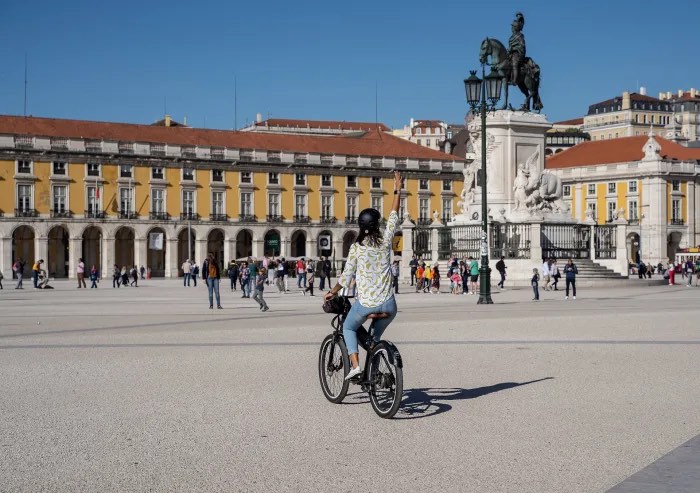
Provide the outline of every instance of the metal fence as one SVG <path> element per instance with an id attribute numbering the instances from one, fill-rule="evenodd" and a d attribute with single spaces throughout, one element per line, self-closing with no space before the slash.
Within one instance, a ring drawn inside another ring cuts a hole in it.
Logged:
<path id="1" fill-rule="evenodd" d="M 616 259 L 617 239 L 617 225 L 596 225 L 594 229 L 594 235 L 595 253 L 596 259 Z"/>
<path id="2" fill-rule="evenodd" d="M 464 226 L 446 226 L 438 230 L 438 260 L 446 260 L 454 256 L 458 258 L 467 257 L 480 258 L 480 250 L 482 229 L 480 225 L 468 225 Z"/>
<path id="3" fill-rule="evenodd" d="M 543 256 L 545 258 L 572 258 L 579 259 L 590 258 L 590 227 L 586 225 L 572 224 L 543 224 L 541 228 L 541 234 L 540 238 Z"/>
<path id="4" fill-rule="evenodd" d="M 527 224 L 509 223 L 505 224 L 499 223 L 493 223 L 489 226 L 490 240 L 490 251 L 492 259 L 498 259 L 502 256 L 513 259 L 528 259 L 531 255 L 531 240 L 530 235 L 531 225 Z"/>
<path id="5" fill-rule="evenodd" d="M 432 260 L 432 237 L 430 228 L 415 228 L 413 231 L 413 254 L 417 256 L 417 258 L 428 261 Z"/>

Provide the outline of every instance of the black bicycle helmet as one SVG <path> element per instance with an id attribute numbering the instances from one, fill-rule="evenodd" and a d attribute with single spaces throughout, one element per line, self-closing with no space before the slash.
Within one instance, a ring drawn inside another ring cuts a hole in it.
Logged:
<path id="1" fill-rule="evenodd" d="M 381 214 L 376 209 L 370 208 L 362 210 L 358 217 L 358 223 L 360 230 L 366 234 L 370 233 L 379 229 L 379 223 L 381 219 Z"/>

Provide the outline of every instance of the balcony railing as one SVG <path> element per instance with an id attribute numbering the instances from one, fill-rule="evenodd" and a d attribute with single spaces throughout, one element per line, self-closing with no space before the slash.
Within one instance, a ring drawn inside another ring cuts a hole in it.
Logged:
<path id="1" fill-rule="evenodd" d="M 119 143 L 118 146 L 118 152 L 121 154 L 130 154 L 128 155 L 134 154 L 134 144 L 132 143 Z"/>
<path id="2" fill-rule="evenodd" d="M 211 148 L 210 155 L 212 160 L 213 159 L 224 159 L 225 155 L 225 151 L 224 148 Z"/>
<path id="3" fill-rule="evenodd" d="M 228 221 L 228 215 L 224 214 L 210 214 L 209 219 L 211 221 L 224 222 Z"/>
<path id="4" fill-rule="evenodd" d="M 194 147 L 182 147 L 181 149 L 181 153 L 182 157 L 191 158 L 197 157 L 196 156 L 196 148 Z"/>
<path id="5" fill-rule="evenodd" d="M 170 215 L 166 212 L 150 212 L 148 217 L 152 220 L 158 220 L 162 221 L 170 219 Z"/>
<path id="6" fill-rule="evenodd" d="M 14 212 L 15 217 L 37 217 L 38 215 L 37 211 L 35 209 L 25 208 L 21 208 L 19 209 L 15 209 Z"/>
<path id="7" fill-rule="evenodd" d="M 118 214 L 118 218 L 121 219 L 136 219 L 138 218 L 138 214 L 132 211 L 119 211 Z"/>
<path id="8" fill-rule="evenodd" d="M 325 224 L 334 224 L 338 221 L 337 220 L 334 216 L 322 216 L 320 219 L 320 223 Z"/>
<path id="9" fill-rule="evenodd" d="M 251 223 L 252 222 L 257 222 L 257 219 L 255 215 L 245 214 L 240 214 L 239 217 L 239 222 Z"/>
<path id="10" fill-rule="evenodd" d="M 15 143 L 16 147 L 21 148 L 33 148 L 34 146 L 34 142 L 33 137 L 27 136 L 19 136 L 15 137 Z"/>
<path id="11" fill-rule="evenodd" d="M 53 218 L 70 218 L 74 215 L 73 214 L 70 210 L 66 210 L 60 211 L 51 210 L 50 213 L 50 217 Z"/>
<path id="12" fill-rule="evenodd" d="M 674 225 L 681 226 L 685 224 L 684 220 L 681 218 L 672 218 L 670 222 L 671 225 Z"/>
<path id="13" fill-rule="evenodd" d="M 86 218 L 99 219 L 104 219 L 105 217 L 105 212 L 103 211 L 84 211 L 84 217 Z"/>
<path id="14" fill-rule="evenodd" d="M 282 223 L 284 219 L 283 216 L 279 215 L 268 215 L 267 214 L 266 219 L 268 223 Z"/>
<path id="15" fill-rule="evenodd" d="M 192 212 L 182 212 L 180 215 L 180 219 L 183 220 L 199 220 L 199 214 Z"/>
<path id="16" fill-rule="evenodd" d="M 355 224 L 357 221 L 357 217 L 353 216 L 346 216 L 345 219 L 345 224 Z"/>
<path id="17" fill-rule="evenodd" d="M 166 150 L 165 145 L 161 144 L 151 144 L 150 149 L 150 154 L 154 156 L 165 156 L 166 154 Z"/>
<path id="18" fill-rule="evenodd" d="M 430 218 L 422 217 L 423 218 L 418 218 L 416 222 L 418 226 L 425 226 L 430 225 L 432 221 Z"/>
<path id="19" fill-rule="evenodd" d="M 86 152 L 97 153 L 101 153 L 102 151 L 102 142 L 100 141 L 86 141 L 85 144 L 85 148 Z"/>
<path id="20" fill-rule="evenodd" d="M 310 216 L 296 215 L 294 217 L 294 222 L 299 223 L 305 224 L 310 223 Z"/>

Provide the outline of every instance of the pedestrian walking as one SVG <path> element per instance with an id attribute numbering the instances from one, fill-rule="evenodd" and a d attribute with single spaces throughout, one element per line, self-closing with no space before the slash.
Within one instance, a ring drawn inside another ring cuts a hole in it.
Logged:
<path id="1" fill-rule="evenodd" d="M 534 296 L 533 301 L 539 301 L 539 283 L 540 277 L 539 272 L 537 268 L 533 268 L 533 275 L 531 279 L 531 285 L 533 290 Z"/>
<path id="2" fill-rule="evenodd" d="M 209 309 L 213 309 L 213 298 L 216 297 L 217 309 L 222 309 L 220 298 L 220 292 L 219 288 L 220 280 L 220 271 L 218 263 L 213 253 L 211 251 L 202 265 L 202 279 L 205 280 L 208 289 Z"/>
<path id="3" fill-rule="evenodd" d="M 324 278 L 324 257 L 321 256 L 314 266 L 314 276 L 319 279 L 319 289 L 323 290 L 325 285 Z"/>
<path id="4" fill-rule="evenodd" d="M 544 291 L 548 291 L 551 280 L 550 265 L 551 261 L 547 259 L 543 263 L 541 269 L 541 277 Z"/>
<path id="5" fill-rule="evenodd" d="M 200 273 L 200 269 L 198 264 L 195 261 L 192 265 L 192 266 L 190 274 L 190 278 L 193 284 L 193 288 L 197 286 L 197 278 Z M 189 282 L 188 285 L 189 287 Z"/>
<path id="6" fill-rule="evenodd" d="M 696 288 L 700 282 L 700 258 L 699 256 L 696 260 L 695 266 L 696 280 Z"/>
<path id="7" fill-rule="evenodd" d="M 692 282 L 694 270 L 694 265 L 693 260 L 689 258 L 686 262 L 684 266 L 684 270 L 686 271 L 687 277 L 687 282 L 686 286 L 688 287 L 692 287 Z"/>
<path id="8" fill-rule="evenodd" d="M 432 281 L 432 270 L 430 266 L 426 265 L 424 269 L 423 276 L 424 281 L 423 282 L 423 293 L 428 293 L 431 291 Z"/>
<path id="9" fill-rule="evenodd" d="M 452 287 L 452 294 L 461 294 L 462 290 L 462 278 L 458 269 L 454 269 L 451 277 Z"/>
<path id="10" fill-rule="evenodd" d="M 306 276 L 307 286 L 303 292 L 305 296 L 306 292 L 310 292 L 310 296 L 314 296 L 314 280 L 315 282 L 314 275 L 314 269 L 313 264 L 310 260 L 307 266 L 307 271 Z"/>
<path id="11" fill-rule="evenodd" d="M 145 276 L 146 270 L 144 266 L 142 265 L 140 268 L 140 276 L 141 280 L 145 280 Z"/>
<path id="12" fill-rule="evenodd" d="M 15 289 L 23 289 L 23 273 L 25 265 L 24 261 L 20 258 L 17 258 L 12 268 L 14 273 L 17 280 L 16 284 Z"/>
<path id="13" fill-rule="evenodd" d="M 40 259 L 33 264 L 32 269 L 32 276 L 33 284 L 34 288 L 39 288 L 38 283 L 39 279 L 39 275 L 41 268 L 42 263 L 43 265 L 43 261 L 44 260 Z"/>
<path id="14" fill-rule="evenodd" d="M 85 284 L 85 263 L 81 257 L 79 260 L 78 258 L 78 273 L 77 271 L 78 277 L 78 288 L 84 287 L 83 288 L 87 289 L 87 284 Z"/>
<path id="15" fill-rule="evenodd" d="M 553 258 L 551 261 L 550 270 L 551 277 L 552 279 L 550 287 L 553 287 L 554 291 L 558 291 L 558 280 L 560 279 L 561 275 L 560 271 L 557 264 L 557 260 Z"/>
<path id="16" fill-rule="evenodd" d="M 306 274 L 306 264 L 303 257 L 296 262 L 297 284 L 298 288 L 302 288 L 302 282 L 305 289 L 307 285 Z"/>
<path id="17" fill-rule="evenodd" d="M 3 288 L 2 281 L 4 277 L 4 276 L 2 272 L 2 270 L 0 270 L 0 290 L 4 289 Z"/>
<path id="18" fill-rule="evenodd" d="M 130 271 L 131 276 L 132 280 L 130 284 L 130 287 L 138 287 L 138 271 L 136 266 L 133 266 Z"/>
<path id="19" fill-rule="evenodd" d="M 117 264 L 114 264 L 113 269 L 113 288 L 119 288 L 121 283 L 120 281 L 121 279 L 121 273 L 119 268 Z"/>
<path id="20" fill-rule="evenodd" d="M 128 271 L 126 267 L 127 266 L 122 266 L 122 268 L 120 271 L 121 280 L 121 284 L 126 287 L 129 286 L 129 278 Z"/>
<path id="21" fill-rule="evenodd" d="M 181 267 L 183 271 L 183 286 L 190 286 L 192 268 L 192 264 L 190 260 L 191 259 L 186 259 L 183 263 Z"/>
<path id="22" fill-rule="evenodd" d="M 439 269 L 437 261 L 432 270 L 431 280 L 432 278 L 431 294 L 440 294 L 440 274 Z"/>
<path id="23" fill-rule="evenodd" d="M 395 260 L 391 266 L 392 284 L 395 294 L 399 294 L 399 261 Z"/>
<path id="24" fill-rule="evenodd" d="M 237 264 L 235 261 L 231 261 L 228 269 L 227 274 L 230 280 L 230 287 L 232 292 L 237 290 L 237 283 L 239 275 L 239 269 Z"/>
<path id="25" fill-rule="evenodd" d="M 504 289 L 504 284 L 506 277 L 506 270 L 507 268 L 504 261 L 505 257 L 501 256 L 499 261 L 496 264 L 496 270 L 499 272 L 500 276 L 500 280 L 498 284 L 497 285 L 500 289 Z"/>
<path id="26" fill-rule="evenodd" d="M 470 261 L 469 265 L 471 286 L 471 290 L 470 294 L 475 296 L 477 289 L 477 284 L 479 277 L 479 265 L 476 259 L 469 257 L 469 261 Z"/>
<path id="27" fill-rule="evenodd" d="M 574 263 L 572 258 L 569 258 L 567 263 L 564 269 L 565 280 L 566 286 L 565 299 L 568 299 L 570 287 L 572 288 L 573 299 L 576 300 L 576 276 L 578 273 L 577 267 Z"/>
<path id="28" fill-rule="evenodd" d="M 90 271 L 89 278 L 91 282 L 91 286 L 90 287 L 91 289 L 95 289 L 98 287 L 97 284 L 99 276 L 98 272 L 95 265 L 93 265 Z"/>
<path id="29" fill-rule="evenodd" d="M 411 286 L 415 286 L 413 285 L 417 282 L 416 276 L 419 263 L 416 255 L 413 255 L 411 261 L 409 262 L 410 272 L 411 279 L 410 280 Z"/>
<path id="30" fill-rule="evenodd" d="M 416 293 L 420 291 L 422 287 L 423 282 L 424 270 L 424 266 L 420 263 L 419 263 L 416 269 L 415 278 L 415 291 Z"/>
<path id="31" fill-rule="evenodd" d="M 239 278 L 242 294 L 241 298 L 249 297 L 249 271 L 247 262 L 243 261 L 239 269 Z"/>
<path id="32" fill-rule="evenodd" d="M 280 258 L 276 268 L 276 284 L 279 293 L 285 292 L 285 286 L 284 282 L 285 282 L 286 269 L 285 260 L 284 258 Z"/>
<path id="33" fill-rule="evenodd" d="M 260 305 L 260 310 L 264 312 L 270 310 L 263 296 L 265 284 L 267 280 L 267 269 L 264 267 L 262 267 L 255 281 L 255 288 L 253 298 Z"/>
<path id="34" fill-rule="evenodd" d="M 467 265 L 463 259 L 460 263 L 459 271 L 461 276 L 462 288 L 462 294 L 469 295 L 469 270 Z"/>
<path id="35" fill-rule="evenodd" d="M 669 259 L 668 264 L 669 284 L 669 286 L 673 286 L 675 283 L 675 266 L 673 262 Z"/>

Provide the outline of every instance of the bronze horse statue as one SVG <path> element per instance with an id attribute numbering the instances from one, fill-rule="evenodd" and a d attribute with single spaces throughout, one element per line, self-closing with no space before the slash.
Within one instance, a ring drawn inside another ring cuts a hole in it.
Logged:
<path id="1" fill-rule="evenodd" d="M 538 112 L 544 107 L 539 95 L 540 75 L 540 68 L 531 58 L 527 57 L 523 60 L 522 68 L 519 72 L 518 80 L 513 84 L 511 80 L 511 74 L 512 70 L 510 57 L 506 48 L 499 40 L 491 38 L 485 38 L 481 44 L 479 59 L 482 64 L 487 63 L 489 55 L 491 58 L 491 66 L 499 75 L 503 80 L 503 85 L 505 89 L 505 100 L 502 109 L 508 108 L 508 85 L 517 85 L 526 98 L 520 109 L 522 111 L 531 111 L 531 104 L 533 109 Z"/>

